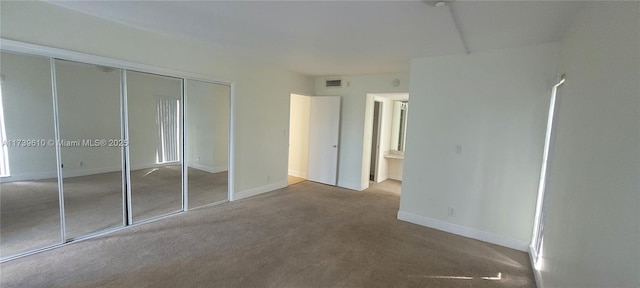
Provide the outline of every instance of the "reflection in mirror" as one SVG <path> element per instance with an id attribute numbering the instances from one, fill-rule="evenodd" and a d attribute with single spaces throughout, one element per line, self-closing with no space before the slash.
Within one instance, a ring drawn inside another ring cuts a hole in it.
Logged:
<path id="1" fill-rule="evenodd" d="M 392 119 L 391 142 L 390 146 L 392 150 L 400 151 L 404 151 L 406 140 L 406 129 L 408 106 L 408 101 L 394 101 L 393 108 Z"/>
<path id="2" fill-rule="evenodd" d="M 230 86 L 191 80 L 187 80 L 186 84 L 187 98 L 186 133 L 187 143 L 186 157 L 188 169 L 188 191 L 189 207 L 195 207 L 228 200 L 228 167 L 229 159 L 228 155 L 229 129 Z"/>
<path id="3" fill-rule="evenodd" d="M 54 120 L 50 62 L 49 58 L 1 52 L 0 57 L 1 73 L 0 86 L 0 135 L 3 144 L 0 151 L 0 258 L 9 256 L 61 242 L 61 231 L 56 156 L 55 146 L 51 142 L 54 138 Z"/>
<path id="4" fill-rule="evenodd" d="M 55 64 L 61 151 L 66 235 L 68 239 L 107 229 L 123 226 L 122 150 L 118 142 L 121 138 L 120 69 L 60 60 L 56 60 Z"/>
<path id="5" fill-rule="evenodd" d="M 127 71 L 127 86 L 128 120 L 130 175 L 132 211 L 134 223 L 151 218 L 182 210 L 182 177 L 180 137 L 182 80 L 177 78 L 131 71 Z"/>

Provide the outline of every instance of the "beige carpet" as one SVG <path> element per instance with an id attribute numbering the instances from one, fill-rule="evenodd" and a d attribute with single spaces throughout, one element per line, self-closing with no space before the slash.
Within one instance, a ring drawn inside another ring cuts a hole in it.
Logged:
<path id="1" fill-rule="evenodd" d="M 157 221 L 0 264 L 0 287 L 15 287 L 535 287 L 531 267 L 526 253 L 473 240 L 396 220 L 400 196 L 373 187 L 363 193 L 306 181 L 277 191 L 238 201 L 195 210 Z"/>
<path id="2" fill-rule="evenodd" d="M 27 182 L 0 183 L 0 256 L 5 257 L 32 249 L 60 243 L 60 225 L 57 181 L 53 179 Z M 66 229 L 67 238 L 77 237 L 101 230 L 123 226 L 122 177 L 120 171 L 87 176 L 64 178 Z M 182 210 L 181 177 L 180 166 L 171 165 L 160 168 L 135 170 L 131 172 L 133 218 L 134 223 L 151 218 Z M 189 167 L 189 199 L 190 207 L 197 207 L 227 199 L 227 172 L 210 173 Z"/>

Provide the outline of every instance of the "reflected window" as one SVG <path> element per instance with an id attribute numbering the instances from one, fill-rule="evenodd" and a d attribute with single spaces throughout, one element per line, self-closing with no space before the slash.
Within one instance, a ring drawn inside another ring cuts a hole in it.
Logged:
<path id="1" fill-rule="evenodd" d="M 0 139 L 2 147 L 0 150 L 0 177 L 6 177 L 10 176 L 9 167 L 8 149 L 6 133 L 5 126 L 5 121 L 3 109 L 2 85 L 2 80 L 0 78 Z"/>
<path id="2" fill-rule="evenodd" d="M 177 162 L 180 161 L 179 149 L 180 129 L 179 125 L 180 111 L 180 100 L 167 97 L 158 97 L 157 102 L 157 115 L 158 137 L 157 160 L 158 164 Z"/>

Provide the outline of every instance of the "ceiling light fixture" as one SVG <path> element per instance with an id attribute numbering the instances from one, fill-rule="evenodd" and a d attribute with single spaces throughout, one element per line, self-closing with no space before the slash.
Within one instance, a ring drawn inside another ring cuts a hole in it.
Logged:
<path id="1" fill-rule="evenodd" d="M 442 8 L 448 5 L 447 4 L 445 1 L 438 1 L 434 3 L 434 6 L 438 8 Z"/>
<path id="2" fill-rule="evenodd" d="M 462 45 L 467 55 L 471 53 L 469 49 L 460 27 L 459 21 L 453 7 L 449 2 L 452 2 L 456 0 L 431 1 L 422 0 L 425 4 L 441 9 L 448 8 L 449 13 L 451 16 L 454 25 L 457 31 Z"/>
<path id="3" fill-rule="evenodd" d="M 453 1 L 451 0 L 429 1 L 423 0 L 423 2 L 430 6 L 436 7 L 439 8 L 443 8 L 447 6 L 448 5 L 447 1 Z"/>

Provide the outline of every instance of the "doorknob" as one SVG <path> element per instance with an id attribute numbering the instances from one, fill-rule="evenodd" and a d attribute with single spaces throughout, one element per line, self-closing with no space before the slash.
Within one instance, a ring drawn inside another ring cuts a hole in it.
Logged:
<path id="1" fill-rule="evenodd" d="M 337 148 L 337 145 L 332 145 L 333 148 Z"/>

